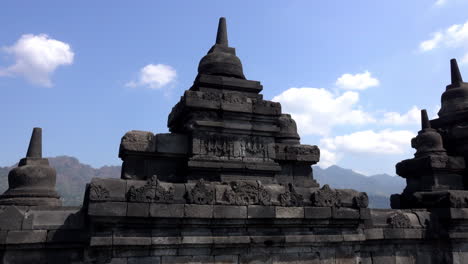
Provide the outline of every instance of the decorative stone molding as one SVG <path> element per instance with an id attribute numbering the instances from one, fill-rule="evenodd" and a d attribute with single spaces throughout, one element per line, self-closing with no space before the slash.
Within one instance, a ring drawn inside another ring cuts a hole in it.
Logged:
<path id="1" fill-rule="evenodd" d="M 161 185 L 159 180 L 158 180 L 156 175 L 154 175 L 148 179 L 146 184 L 143 186 L 138 188 L 131 186 L 127 194 L 128 201 L 133 202 L 149 202 L 168 203 L 174 201 L 174 189 L 171 187 L 167 190 Z"/>
<path id="2" fill-rule="evenodd" d="M 330 188 L 328 184 L 325 184 L 321 189 L 313 193 L 312 192 L 311 200 L 313 205 L 319 207 L 327 207 L 340 206 L 341 202 L 340 201 L 339 193 L 335 190 Z"/>
<path id="3" fill-rule="evenodd" d="M 103 185 L 91 183 L 90 186 L 89 193 L 90 199 L 95 200 L 106 200 L 108 197 L 109 199 L 110 194 L 109 190 L 102 186 Z"/>
<path id="4" fill-rule="evenodd" d="M 255 183 L 247 182 L 239 182 L 235 181 L 230 183 L 231 190 L 230 188 L 224 192 L 223 198 L 226 202 L 230 204 L 241 205 L 271 205 L 271 194 L 263 187 L 259 181 Z"/>
<path id="5" fill-rule="evenodd" d="M 291 183 L 289 183 L 286 192 L 279 195 L 278 199 L 281 205 L 286 207 L 289 206 L 302 206 L 303 204 L 303 195 L 297 193 L 294 187 Z"/>
<path id="6" fill-rule="evenodd" d="M 367 208 L 369 203 L 368 195 L 364 192 L 361 192 L 359 196 L 355 196 L 353 199 L 353 203 L 354 207 L 359 208 Z"/>
<path id="7" fill-rule="evenodd" d="M 410 218 L 405 214 L 401 212 L 396 212 L 387 218 L 387 223 L 393 228 L 412 228 Z"/>
<path id="8" fill-rule="evenodd" d="M 190 191 L 187 191 L 186 198 L 187 198 L 187 202 L 191 204 L 213 204 L 214 200 L 214 194 L 213 189 L 207 187 L 203 179 L 200 179 Z"/>

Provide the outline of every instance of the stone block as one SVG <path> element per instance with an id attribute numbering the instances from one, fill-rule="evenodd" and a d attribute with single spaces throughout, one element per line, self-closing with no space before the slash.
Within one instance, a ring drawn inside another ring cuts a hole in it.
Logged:
<path id="1" fill-rule="evenodd" d="M 1 263 L 6 264 L 27 264 L 31 263 L 38 264 L 49 264 L 47 261 L 46 252 L 42 250 L 32 249 L 28 249 L 26 254 L 24 250 L 6 250 L 2 255 Z"/>
<path id="2" fill-rule="evenodd" d="M 275 209 L 273 206 L 250 205 L 247 207 L 248 213 L 248 218 L 275 218 L 276 214 Z"/>
<path id="3" fill-rule="evenodd" d="M 327 219 L 331 218 L 331 207 L 305 207 L 304 210 L 305 214 L 305 218 L 314 219 Z"/>
<path id="4" fill-rule="evenodd" d="M 174 218 L 184 217 L 184 205 L 182 204 L 161 204 L 151 203 L 150 206 L 150 216 L 153 217 Z"/>
<path id="5" fill-rule="evenodd" d="M 394 228 L 385 228 L 387 229 L 383 229 L 383 231 L 385 239 L 422 239 L 423 237 L 423 230 L 421 229 L 414 229 Z"/>
<path id="6" fill-rule="evenodd" d="M 113 239 L 113 245 L 116 246 L 148 246 L 152 244 L 152 238 L 150 237 L 134 237 L 118 236 L 114 236 Z"/>
<path id="7" fill-rule="evenodd" d="M 156 134 L 156 152 L 162 153 L 179 154 L 186 154 L 188 150 L 188 139 L 186 135 L 180 134 L 173 134 L 165 133 L 163 134 Z"/>
<path id="8" fill-rule="evenodd" d="M 191 218 L 212 218 L 213 216 L 213 205 L 205 205 L 189 204 L 185 204 L 184 207 L 184 217 Z"/>
<path id="9" fill-rule="evenodd" d="M 315 242 L 315 235 L 310 234 L 308 235 L 286 235 L 285 238 L 285 242 L 288 243 L 311 243 Z"/>
<path id="10" fill-rule="evenodd" d="M 171 237 L 152 237 L 152 245 L 158 246 L 173 245 L 177 245 L 181 243 L 182 238 L 178 236 L 173 236 Z"/>
<path id="11" fill-rule="evenodd" d="M 105 263 L 108 264 L 128 264 L 127 262 L 127 258 L 112 258 L 109 263 Z"/>
<path id="12" fill-rule="evenodd" d="M 250 255 L 240 255 L 239 259 L 239 263 L 242 264 L 273 264 L 272 255 L 266 254 L 252 255 L 248 254 Z M 252 248 L 252 251 L 255 251 L 255 248 Z"/>
<path id="13" fill-rule="evenodd" d="M 385 253 L 374 254 L 372 255 L 372 259 L 373 263 L 386 264 L 396 264 L 396 259 L 392 252 L 390 252 L 385 255 Z"/>
<path id="14" fill-rule="evenodd" d="M 150 204 L 148 203 L 135 203 L 129 202 L 127 205 L 127 216 L 132 217 L 147 217 L 149 216 Z"/>
<path id="15" fill-rule="evenodd" d="M 23 231 L 9 231 L 7 235 L 6 242 L 6 244 L 28 244 L 45 243 L 47 238 L 47 230 L 25 230 Z"/>
<path id="16" fill-rule="evenodd" d="M 114 246 L 112 252 L 113 256 L 122 258 L 123 257 L 143 257 L 150 256 L 150 251 L 149 247 L 145 246 L 122 246 L 118 247 Z"/>
<path id="17" fill-rule="evenodd" d="M 49 229 L 47 230 L 55 229 L 82 229 L 84 225 L 84 216 L 79 208 L 74 209 L 70 210 L 65 209 L 59 210 L 46 210 L 32 208 L 26 213 L 27 217 L 23 223 L 23 229 Z"/>
<path id="18" fill-rule="evenodd" d="M 120 147 L 120 152 L 128 151 L 147 152 L 154 152 L 155 148 L 154 139 L 153 133 L 145 131 L 132 130 L 128 132 L 122 137 Z"/>
<path id="19" fill-rule="evenodd" d="M 21 229 L 24 216 L 24 211 L 15 206 L 4 206 L 0 208 L 0 230 L 19 230 Z"/>
<path id="20" fill-rule="evenodd" d="M 49 230 L 47 234 L 47 243 L 83 243 L 88 241 L 89 237 L 88 238 L 88 233 L 81 230 L 74 230 L 58 229 L 56 230 Z"/>
<path id="21" fill-rule="evenodd" d="M 372 228 L 368 229 L 364 229 L 364 233 L 366 237 L 367 240 L 377 240 L 384 239 L 384 235 L 383 230 L 382 228 Z"/>
<path id="22" fill-rule="evenodd" d="M 90 246 L 93 247 L 108 246 L 112 246 L 113 242 L 113 239 L 111 235 L 109 236 L 95 236 L 91 237 L 90 242 Z"/>
<path id="23" fill-rule="evenodd" d="M 332 218 L 341 219 L 359 219 L 360 216 L 359 211 L 360 210 L 349 208 L 344 208 L 332 207 Z"/>
<path id="24" fill-rule="evenodd" d="M 366 239 L 366 237 L 363 232 L 359 230 L 353 231 L 346 231 L 346 230 L 342 232 L 344 242 L 345 241 L 365 241 Z"/>
<path id="25" fill-rule="evenodd" d="M 8 231 L 0 231 L 0 246 L 5 244 L 6 242 L 7 235 Z"/>
<path id="26" fill-rule="evenodd" d="M 103 178 L 92 178 L 89 189 L 89 199 L 92 201 L 126 201 L 126 186 L 127 182 L 121 179 Z"/>
<path id="27" fill-rule="evenodd" d="M 318 234 L 314 236 L 316 237 L 315 238 L 316 242 L 342 242 L 344 239 L 342 235 L 343 234 Z"/>
<path id="28" fill-rule="evenodd" d="M 368 208 L 359 208 L 360 219 L 367 220 L 371 218 L 370 209 Z"/>
<path id="29" fill-rule="evenodd" d="M 304 218 L 304 208 L 302 207 L 282 207 L 278 206 L 274 209 L 276 209 L 276 218 Z"/>
<path id="30" fill-rule="evenodd" d="M 285 236 L 279 236 L 267 235 L 263 236 L 257 235 L 253 235 L 255 236 L 250 236 L 251 243 L 256 244 L 262 244 L 270 247 L 271 246 L 279 246 L 284 244 L 286 239 Z"/>
<path id="31" fill-rule="evenodd" d="M 213 264 L 214 262 L 214 257 L 212 256 L 163 256 L 162 259 L 162 264 L 205 264 L 205 263 L 209 264 Z"/>
<path id="32" fill-rule="evenodd" d="M 213 242 L 213 237 L 211 236 L 204 236 L 200 235 L 202 236 L 183 236 L 182 239 L 182 244 L 203 244 L 201 245 L 212 244 Z"/>
<path id="33" fill-rule="evenodd" d="M 94 202 L 89 204 L 88 213 L 91 216 L 126 216 L 127 210 L 127 203 L 125 202 Z"/>
<path id="34" fill-rule="evenodd" d="M 127 260 L 127 264 L 157 264 L 161 263 L 161 257 L 157 257 L 154 256 L 150 257 L 129 257 Z"/>
<path id="35" fill-rule="evenodd" d="M 250 237 L 248 236 L 240 236 L 233 235 L 229 236 L 214 236 L 213 239 L 213 243 L 216 244 L 249 244 L 250 242 Z"/>
<path id="36" fill-rule="evenodd" d="M 247 218 L 247 206 L 242 206 L 222 205 L 214 205 L 213 208 L 213 217 L 216 218 L 224 218 L 237 219 L 241 218 L 242 219 Z"/>
<path id="37" fill-rule="evenodd" d="M 237 255 L 222 255 L 220 256 L 214 256 L 214 263 L 217 264 L 238 264 L 239 258 Z"/>
<path id="38" fill-rule="evenodd" d="M 164 248 L 151 248 L 150 251 L 150 255 L 153 256 L 172 256 L 177 255 L 177 248 L 166 248 L 162 247 Z"/>

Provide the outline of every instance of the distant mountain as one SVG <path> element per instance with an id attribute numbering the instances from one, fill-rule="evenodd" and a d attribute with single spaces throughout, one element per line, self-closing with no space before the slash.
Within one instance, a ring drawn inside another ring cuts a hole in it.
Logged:
<path id="1" fill-rule="evenodd" d="M 349 169 L 345 169 L 335 165 L 334 165 L 322 170 L 319 166 L 313 166 L 314 177 L 321 185 L 328 184 L 334 188 L 343 188 L 359 190 L 368 194 L 370 202 L 369 208 L 390 208 L 390 203 L 389 198 L 391 194 L 397 193 L 401 193 L 406 185 L 405 181 L 403 178 L 386 174 L 381 174 L 370 176 L 366 176 Z"/>
<path id="2" fill-rule="evenodd" d="M 313 166 L 314 177 L 321 185 L 328 184 L 334 188 L 338 188 L 355 189 L 361 191 L 367 192 L 370 200 L 370 208 L 390 208 L 389 196 L 394 193 L 401 193 L 405 185 L 404 179 L 385 174 L 381 174 L 368 177 L 348 169 L 344 169 L 338 166 L 332 166 L 326 169 L 322 169 L 317 166 Z M 80 205 L 82 204 L 85 187 L 93 177 L 108 178 L 120 178 L 121 166 L 104 166 L 97 169 L 85 164 L 80 163 L 77 158 L 66 156 L 57 156 L 59 157 L 48 158 L 51 166 L 55 168 L 57 172 L 57 189 L 63 200 L 63 205 Z M 8 180 L 7 176 L 12 167 L 0 167 L 0 193 L 3 193 L 8 187 Z"/>
<path id="3" fill-rule="evenodd" d="M 94 177 L 109 178 L 119 178 L 120 176 L 121 166 L 105 166 L 97 169 L 85 164 L 80 163 L 79 160 L 73 157 L 65 156 L 57 156 L 59 157 L 48 158 L 50 165 L 56 169 L 57 173 L 57 190 L 63 200 L 63 205 L 81 205 L 82 203 L 86 184 Z M 0 193 L 3 193 L 8 187 L 8 177 L 7 177 L 9 170 L 13 167 L 0 167 Z"/>

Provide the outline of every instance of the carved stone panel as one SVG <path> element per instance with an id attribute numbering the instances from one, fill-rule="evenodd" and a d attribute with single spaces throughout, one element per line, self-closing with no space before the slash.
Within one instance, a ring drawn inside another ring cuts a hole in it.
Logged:
<path id="1" fill-rule="evenodd" d="M 225 201 L 229 204 L 240 205 L 271 205 L 271 194 L 262 186 L 260 182 L 241 182 L 235 181 L 230 183 L 230 189 L 228 189 L 224 192 L 223 199 Z"/>
<path id="2" fill-rule="evenodd" d="M 339 193 L 335 190 L 330 188 L 328 184 L 325 184 L 321 189 L 316 191 L 317 192 L 312 193 L 311 199 L 314 206 L 321 207 L 327 207 L 340 206 L 341 202 L 340 201 Z"/>
<path id="3" fill-rule="evenodd" d="M 193 139 L 192 151 L 196 159 L 219 160 L 257 161 L 271 161 L 272 156 L 274 157 L 273 149 L 272 148 L 273 144 L 272 140 L 256 136 L 224 136 L 216 134 L 214 135 L 201 135 Z"/>
<path id="4" fill-rule="evenodd" d="M 402 212 L 397 212 L 393 214 L 387 219 L 387 223 L 393 228 L 412 228 L 410 219 L 407 215 Z"/>
<path id="5" fill-rule="evenodd" d="M 213 187 L 212 188 L 206 184 L 205 183 L 203 179 L 200 179 L 191 190 L 188 190 L 186 196 L 187 202 L 191 204 L 213 204 L 214 200 L 215 200 Z"/>
<path id="6" fill-rule="evenodd" d="M 91 183 L 90 185 L 89 192 L 90 199 L 95 200 L 106 200 L 110 195 L 109 190 L 102 186 L 103 185 Z"/>
<path id="7" fill-rule="evenodd" d="M 168 190 L 162 186 L 156 175 L 149 178 L 144 186 L 137 188 L 135 186 L 131 186 L 127 194 L 128 201 L 133 202 L 148 202 L 167 203 L 171 203 L 174 199 L 174 190 L 171 186 Z"/>
<path id="8" fill-rule="evenodd" d="M 304 202 L 303 199 L 303 195 L 297 193 L 294 187 L 290 182 L 285 192 L 279 195 L 278 199 L 280 203 L 281 206 L 302 206 Z"/>

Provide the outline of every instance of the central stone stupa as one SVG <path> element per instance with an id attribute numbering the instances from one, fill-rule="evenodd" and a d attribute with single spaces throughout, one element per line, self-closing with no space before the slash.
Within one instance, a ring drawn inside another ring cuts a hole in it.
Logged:
<path id="1" fill-rule="evenodd" d="M 119 156 L 123 160 L 122 179 L 147 179 L 155 175 L 162 181 L 179 183 L 202 179 L 206 181 L 228 182 L 234 180 L 258 180 L 264 183 L 292 184 L 303 187 L 319 187 L 313 178 L 311 166 L 319 161 L 319 150 L 317 146 L 301 145 L 296 124 L 289 114 L 282 114 L 280 103 L 264 100 L 260 93 L 263 88 L 260 82 L 245 79 L 241 63 L 234 48 L 228 46 L 228 38 L 225 18 L 220 18 L 217 34 L 216 42 L 201 60 L 198 67 L 198 74 L 191 88 L 184 93 L 180 100 L 173 108 L 168 119 L 169 134 L 156 134 L 140 131 L 130 131 L 122 139 Z"/>

